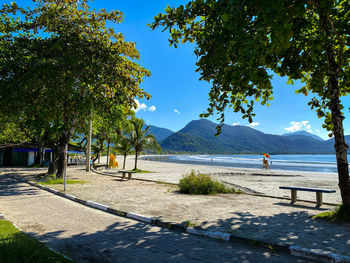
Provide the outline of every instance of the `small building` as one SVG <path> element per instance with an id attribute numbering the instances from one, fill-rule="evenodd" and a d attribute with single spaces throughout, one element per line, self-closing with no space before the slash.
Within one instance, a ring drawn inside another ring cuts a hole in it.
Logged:
<path id="1" fill-rule="evenodd" d="M 16 166 L 29 166 L 33 164 L 36 156 L 38 152 L 38 148 L 36 145 L 29 143 L 23 143 L 15 146 L 11 146 L 0 148 L 0 167 L 5 166 L 5 167 Z M 53 150 L 49 148 L 45 148 L 43 156 L 43 165 L 48 166 L 53 160 Z M 84 153 L 84 149 L 74 145 L 70 144 L 68 146 L 68 150 L 77 152 Z"/>
<path id="2" fill-rule="evenodd" d="M 8 147 L 0 149 L 0 166 L 29 166 L 33 164 L 36 156 L 38 152 L 38 148 L 34 145 L 29 143 L 24 143 L 22 144 Z M 53 159 L 53 150 L 48 148 L 44 149 L 43 162 L 49 164 Z"/>

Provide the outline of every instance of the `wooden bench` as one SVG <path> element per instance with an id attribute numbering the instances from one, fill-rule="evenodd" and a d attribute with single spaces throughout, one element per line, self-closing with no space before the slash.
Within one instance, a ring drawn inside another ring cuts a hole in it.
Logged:
<path id="1" fill-rule="evenodd" d="M 123 170 L 119 170 L 118 173 L 122 173 L 122 179 L 124 179 L 126 174 L 128 174 L 128 180 L 132 179 L 132 174 L 137 172 L 135 171 Z"/>
<path id="2" fill-rule="evenodd" d="M 296 202 L 297 198 L 297 191 L 303 191 L 312 192 L 316 192 L 316 196 L 317 206 L 319 207 L 321 206 L 323 202 L 322 197 L 322 193 L 335 193 L 336 191 L 337 190 L 333 190 L 314 188 L 299 187 L 289 186 L 280 186 L 279 189 L 284 189 L 291 190 L 291 202 L 294 203 Z"/>

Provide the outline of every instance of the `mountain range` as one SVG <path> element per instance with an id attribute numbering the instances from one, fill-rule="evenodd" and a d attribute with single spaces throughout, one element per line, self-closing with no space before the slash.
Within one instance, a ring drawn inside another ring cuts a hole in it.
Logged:
<path id="1" fill-rule="evenodd" d="M 165 128 L 161 128 L 153 125 L 149 125 L 149 132 L 153 134 L 157 141 L 157 142 L 161 142 L 162 141 L 172 134 L 174 133 L 174 132 L 170 130 Z"/>
<path id="2" fill-rule="evenodd" d="M 320 137 L 316 135 L 303 130 L 300 131 L 295 131 L 297 132 L 283 134 L 282 136 L 300 135 L 303 135 L 308 136 L 321 141 L 323 141 L 325 140 Z"/>
<path id="3" fill-rule="evenodd" d="M 237 125 L 233 126 L 225 124 L 222 128 L 220 136 L 215 136 L 217 124 L 205 119 L 191 121 L 182 129 L 176 132 L 163 128 L 152 126 L 150 130 L 156 138 L 162 148 L 163 152 L 172 153 L 189 153 L 212 154 L 252 154 L 256 153 L 283 154 L 330 154 L 334 153 L 334 139 L 324 140 L 321 138 L 305 131 L 298 132 L 281 135 L 266 134 L 250 127 Z M 350 136 L 346 136 L 347 143 L 350 143 Z"/>

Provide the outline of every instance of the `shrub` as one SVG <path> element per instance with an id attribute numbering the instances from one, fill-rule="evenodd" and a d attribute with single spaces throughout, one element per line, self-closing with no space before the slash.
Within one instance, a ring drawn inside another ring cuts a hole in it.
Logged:
<path id="1" fill-rule="evenodd" d="M 237 192 L 233 189 L 230 189 L 226 187 L 223 183 L 216 181 L 213 180 L 210 176 L 210 175 L 198 173 L 197 174 L 192 170 L 190 174 L 186 175 L 183 176 L 179 183 L 180 192 L 182 193 L 191 194 L 195 194 L 210 195 L 218 193 L 233 193 Z"/>

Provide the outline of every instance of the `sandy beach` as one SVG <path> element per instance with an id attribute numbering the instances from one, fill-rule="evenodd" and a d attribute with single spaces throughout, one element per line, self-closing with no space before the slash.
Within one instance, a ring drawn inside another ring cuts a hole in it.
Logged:
<path id="1" fill-rule="evenodd" d="M 138 160 L 138 168 L 144 170 L 151 171 L 151 173 L 143 173 L 135 175 L 140 178 L 173 183 L 178 183 L 182 176 L 189 173 L 193 170 L 203 173 L 209 174 L 214 178 L 228 185 L 250 193 L 259 193 L 267 195 L 282 197 L 290 197 L 290 191 L 286 190 L 280 190 L 278 186 L 289 186 L 312 187 L 337 190 L 335 194 L 324 194 L 323 198 L 324 202 L 333 203 L 340 203 L 341 199 L 338 184 L 338 176 L 334 173 L 319 173 L 292 171 L 269 170 L 240 168 L 210 165 L 191 164 L 156 161 L 157 156 L 153 155 L 151 160 Z M 309 192 L 298 192 L 298 198 L 305 200 L 315 201 L 315 193 Z M 134 156 L 127 156 L 126 169 L 133 169 L 134 165 Z M 121 169 L 123 160 L 122 156 L 117 156 L 117 161 Z M 105 158 L 102 158 L 101 163 L 105 162 Z"/>

